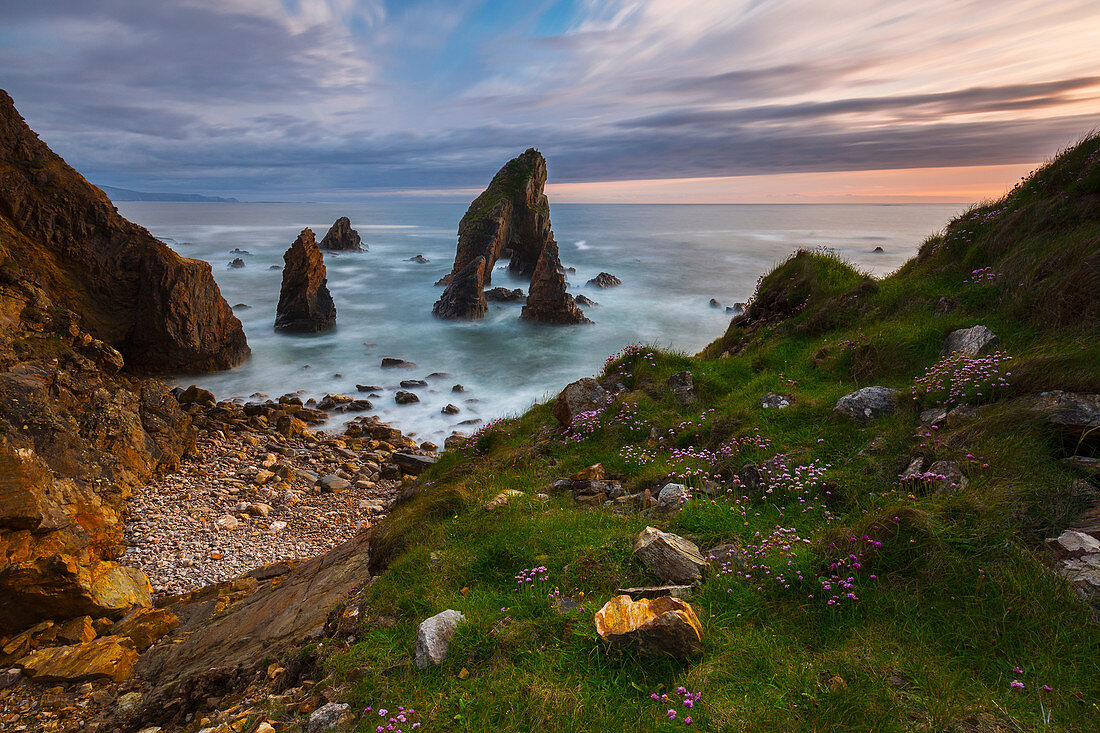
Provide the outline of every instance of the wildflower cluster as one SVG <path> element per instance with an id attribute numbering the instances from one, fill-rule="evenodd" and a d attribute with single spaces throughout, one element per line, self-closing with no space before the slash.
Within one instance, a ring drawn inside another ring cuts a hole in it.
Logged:
<path id="1" fill-rule="evenodd" d="M 760 471 L 765 483 L 764 498 L 795 500 L 800 505 L 803 513 L 819 508 L 825 510 L 826 521 L 831 521 L 831 514 L 825 507 L 822 495 L 829 496 L 831 492 L 822 488 L 823 478 L 831 465 L 815 460 L 809 464 L 793 466 L 789 456 L 779 453 L 761 465 Z M 814 501 L 821 501 L 821 505 L 815 505 Z"/>
<path id="2" fill-rule="evenodd" d="M 408 731 L 419 729 L 422 724 L 414 719 L 418 715 L 413 708 L 406 708 L 402 706 L 398 706 L 394 714 L 390 715 L 391 711 L 385 708 L 377 709 L 377 715 L 385 721 L 375 728 L 376 733 L 406 733 L 406 726 Z M 372 706 L 364 708 L 364 714 L 372 712 Z"/>
<path id="3" fill-rule="evenodd" d="M 916 379 L 911 393 L 916 397 L 925 396 L 931 403 L 952 406 L 991 397 L 996 389 L 1009 387 L 1010 372 L 1003 372 L 1002 366 L 1012 358 L 1003 352 L 998 351 L 985 356 L 971 356 L 957 352 L 944 357 L 927 369 L 924 375 Z"/>
<path id="4" fill-rule="evenodd" d="M 497 418 L 486 423 L 480 427 L 465 440 L 460 449 L 465 452 L 480 455 L 484 453 L 484 448 L 479 447 L 482 438 L 491 434 L 499 427 L 506 422 L 506 418 Z"/>
<path id="5" fill-rule="evenodd" d="M 852 536 L 848 537 L 849 547 L 843 549 L 848 551 L 828 566 L 828 575 L 821 575 L 818 579 L 821 585 L 821 589 L 826 596 L 826 606 L 838 606 L 845 603 L 858 602 L 859 598 L 856 594 L 856 577 L 863 568 L 866 561 L 881 548 L 882 542 L 866 535 L 860 537 Z M 836 543 L 830 543 L 830 549 L 838 549 Z M 867 576 L 871 580 L 877 579 L 876 575 L 872 574 Z"/>
<path id="6" fill-rule="evenodd" d="M 702 697 L 702 692 L 692 692 L 683 686 L 678 686 L 675 691 L 676 697 L 671 699 L 669 695 L 656 692 L 651 693 L 650 698 L 666 709 L 664 715 L 670 721 L 681 720 L 684 725 L 691 725 L 693 721 L 690 713 Z M 680 704 L 684 709 L 682 713 L 676 709 L 676 699 L 680 699 Z"/>
<path id="7" fill-rule="evenodd" d="M 536 567 L 522 570 L 514 577 L 517 586 L 515 590 L 518 590 L 528 584 L 547 581 L 549 577 L 548 569 L 544 566 Z"/>
<path id="8" fill-rule="evenodd" d="M 969 276 L 963 280 L 963 284 L 975 284 L 992 281 L 1000 277 L 1001 273 L 994 271 L 992 267 L 985 267 L 972 270 Z"/>

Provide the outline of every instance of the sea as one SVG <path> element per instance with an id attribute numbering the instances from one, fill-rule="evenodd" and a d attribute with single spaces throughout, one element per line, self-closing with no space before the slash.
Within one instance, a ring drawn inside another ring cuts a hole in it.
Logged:
<path id="1" fill-rule="evenodd" d="M 799 248 L 829 248 L 862 270 L 881 276 L 894 271 L 915 254 L 921 242 L 966 207 L 960 204 L 816 205 L 687 205 L 553 204 L 551 215 L 563 265 L 576 269 L 567 276 L 571 293 L 586 295 L 599 304 L 584 309 L 595 325 L 562 327 L 519 322 L 520 304 L 490 303 L 485 319 L 474 322 L 442 321 L 431 314 L 442 288 L 433 284 L 451 270 L 464 204 L 375 202 L 364 203 L 201 203 L 119 202 L 121 214 L 142 225 L 182 256 L 209 261 L 221 292 L 243 324 L 253 355 L 244 365 L 220 373 L 171 377 L 181 387 L 195 382 L 221 398 L 246 400 L 292 393 L 318 398 L 330 392 L 362 397 L 355 385 L 378 386 L 370 413 L 420 439 L 440 443 L 454 431 L 470 433 L 489 421 L 522 413 L 534 403 L 548 399 L 571 381 L 598 373 L 609 355 L 634 342 L 693 354 L 723 333 L 732 316 L 725 308 L 749 300 L 760 277 Z M 325 253 L 328 283 L 337 311 L 337 327 L 320 335 L 287 335 L 273 331 L 284 253 L 303 228 L 311 227 L 319 240 L 339 216 L 348 216 L 369 249 L 360 253 Z M 413 389 L 420 402 L 399 406 L 393 398 L 401 380 L 424 379 L 429 387 Z M 527 289 L 527 282 L 511 277 L 501 261 L 492 277 L 492 285 Z M 602 289 L 585 283 L 602 271 L 614 274 L 623 284 Z M 414 368 L 381 369 L 384 355 L 414 362 Z M 324 428 L 337 431 L 354 414 L 336 415 Z M 440 412 L 449 403 L 460 408 L 455 415 Z M 228 266 L 238 256 L 245 267 Z"/>

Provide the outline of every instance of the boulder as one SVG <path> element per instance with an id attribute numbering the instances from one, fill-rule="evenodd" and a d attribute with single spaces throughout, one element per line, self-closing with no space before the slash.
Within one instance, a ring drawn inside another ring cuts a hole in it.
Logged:
<path id="1" fill-rule="evenodd" d="M 626 588 L 616 590 L 617 595 L 627 595 L 634 601 L 645 599 L 651 599 L 668 596 L 684 599 L 690 598 L 696 589 L 694 585 L 664 585 L 660 586 L 653 586 Z"/>
<path id="2" fill-rule="evenodd" d="M 362 245 L 359 233 L 351 227 L 350 219 L 346 217 L 340 217 L 335 221 L 319 244 L 320 249 L 336 251 L 360 251 L 367 248 Z"/>
<path id="3" fill-rule="evenodd" d="M 670 390 L 679 403 L 686 406 L 697 401 L 697 397 L 694 390 L 694 385 L 693 374 L 689 371 L 685 371 L 674 374 L 669 377 L 669 386 Z"/>
<path id="4" fill-rule="evenodd" d="M 167 609 L 141 608 L 130 613 L 119 621 L 110 629 L 113 636 L 129 638 L 138 651 L 143 651 L 179 626 L 178 616 Z"/>
<path id="5" fill-rule="evenodd" d="M 587 281 L 585 285 L 605 288 L 621 285 L 622 281 L 612 274 L 605 272 L 600 272 L 597 276 Z"/>
<path id="6" fill-rule="evenodd" d="M 941 358 L 957 353 L 972 357 L 977 356 L 990 350 L 999 343 L 998 337 L 984 325 L 977 325 L 970 328 L 956 330 L 950 333 L 946 339 L 941 354 Z"/>
<path id="7" fill-rule="evenodd" d="M 931 464 L 926 471 L 940 477 L 936 479 L 936 490 L 940 493 L 950 493 L 965 490 L 969 483 L 958 464 L 954 461 L 940 460 Z"/>
<path id="8" fill-rule="evenodd" d="M 327 286 L 327 276 L 322 253 L 316 244 L 312 230 L 305 228 L 284 255 L 285 264 L 275 322 L 275 330 L 287 332 L 321 332 L 333 328 L 336 320 L 336 310 Z"/>
<path id="9" fill-rule="evenodd" d="M 583 294 L 579 294 L 575 296 L 575 301 L 579 306 L 588 307 L 592 307 L 600 305 L 598 302 L 594 301 Z"/>
<path id="10" fill-rule="evenodd" d="M 341 722 L 352 719 L 351 706 L 346 703 L 328 702 L 310 714 L 307 726 L 307 733 L 321 733 L 336 728 Z"/>
<path id="11" fill-rule="evenodd" d="M 554 418 L 563 426 L 569 426 L 578 414 L 598 409 L 606 406 L 608 399 L 608 394 L 604 389 L 594 378 L 588 377 L 576 381 L 566 386 L 554 401 L 551 411 Z"/>
<path id="12" fill-rule="evenodd" d="M 238 257 L 233 259 L 228 266 L 231 269 L 237 269 L 245 267 L 245 263 L 242 259 Z"/>
<path id="13" fill-rule="evenodd" d="M 281 415 L 276 422 L 276 428 L 277 432 L 286 438 L 293 438 L 301 435 L 306 428 L 306 423 L 298 418 L 288 415 Z"/>
<path id="14" fill-rule="evenodd" d="M 545 243 L 534 270 L 527 300 L 520 314 L 520 320 L 540 322 L 555 325 L 575 325 L 592 323 L 584 314 L 567 291 L 565 278 L 559 271 L 560 266 L 557 244 L 551 235 Z"/>
<path id="15" fill-rule="evenodd" d="M 427 387 L 428 383 L 424 380 L 414 379 L 404 380 L 400 381 L 400 386 L 407 389 Z"/>
<path id="16" fill-rule="evenodd" d="M 415 256 L 407 259 L 406 261 L 419 263 L 420 264 L 426 264 L 430 263 L 430 260 L 426 258 L 421 254 L 418 254 Z"/>
<path id="17" fill-rule="evenodd" d="M 211 391 L 201 388 L 196 385 L 190 385 L 177 398 L 181 405 L 194 404 L 198 404 L 204 406 L 214 406 L 216 402 L 215 396 Z"/>
<path id="18" fill-rule="evenodd" d="M 449 403 L 442 408 L 441 409 L 441 413 L 447 415 L 454 415 L 460 412 L 459 408 L 453 404 Z"/>
<path id="19" fill-rule="evenodd" d="M 381 368 L 415 368 L 417 364 L 403 359 L 391 357 L 383 357 L 381 361 Z"/>
<path id="20" fill-rule="evenodd" d="M 595 625 L 600 636 L 611 643 L 636 645 L 640 650 L 648 653 L 682 659 L 696 655 L 702 650 L 703 630 L 693 609 L 686 601 L 671 595 L 632 601 L 629 595 L 619 595 L 607 602 L 595 615 Z"/>
<path id="21" fill-rule="evenodd" d="M 665 532 L 653 527 L 646 527 L 638 536 L 634 543 L 634 552 L 649 571 L 665 582 L 678 584 L 693 583 L 701 580 L 707 564 L 696 545 L 688 540 L 677 535 Z"/>
<path id="22" fill-rule="evenodd" d="M 448 609 L 422 622 L 419 626 L 414 654 L 415 665 L 420 669 L 425 669 L 431 666 L 441 664 L 444 660 L 448 652 L 449 643 L 457 629 L 459 623 L 465 620 L 464 615 L 456 610 Z"/>
<path id="23" fill-rule="evenodd" d="M 0 156 L 5 170 L 0 182 L 0 255 L 7 273 L 23 273 L 49 295 L 54 307 L 79 313 L 79 323 L 93 337 L 120 351 L 131 372 L 205 372 L 237 366 L 250 355 L 243 329 L 214 281 L 210 263 L 181 257 L 145 229 L 123 218 L 108 197 L 57 156 L 26 124 L 8 95 L 0 90 Z"/>
<path id="24" fill-rule="evenodd" d="M 406 474 L 418 475 L 422 473 L 432 466 L 438 461 L 438 457 L 405 452 L 400 451 L 392 454 L 389 458 Z"/>
<path id="25" fill-rule="evenodd" d="M 839 399 L 834 408 L 834 413 L 861 422 L 869 422 L 887 415 L 891 414 L 896 410 L 899 398 L 899 391 L 889 388 L 880 386 L 864 387 Z"/>
<path id="26" fill-rule="evenodd" d="M 351 486 L 350 482 L 343 478 L 334 474 L 328 474 L 318 479 L 318 484 L 324 492 L 329 492 L 336 493 L 347 489 Z"/>
<path id="27" fill-rule="evenodd" d="M 658 507 L 665 510 L 680 509 L 690 495 L 688 487 L 682 484 L 676 483 L 667 483 L 657 493 L 657 499 Z"/>
<path id="28" fill-rule="evenodd" d="M 1093 443 L 1100 442 L 1100 394 L 1081 394 L 1062 391 L 1048 391 L 1026 398 L 1033 410 L 1039 413 L 1051 424 L 1078 440 Z"/>
<path id="29" fill-rule="evenodd" d="M 126 640 L 116 636 L 110 636 L 69 646 L 58 646 L 37 650 L 19 661 L 18 665 L 27 675 L 40 682 L 72 682 L 94 680 L 108 680 L 119 682 L 129 678 L 139 655 Z"/>

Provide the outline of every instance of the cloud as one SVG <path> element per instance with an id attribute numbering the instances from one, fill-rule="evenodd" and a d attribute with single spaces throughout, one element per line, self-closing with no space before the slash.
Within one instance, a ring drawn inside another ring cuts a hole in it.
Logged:
<path id="1" fill-rule="evenodd" d="M 866 1 L 771 0 L 594 0 L 511 2 L 504 0 L 182 0 L 166 3 L 131 0 L 56 0 L 7 3 L 0 35 L 0 82 L 35 129 L 76 167 L 103 184 L 264 197 L 323 197 L 326 192 L 481 186 L 505 159 L 535 144 L 549 156 L 553 180 L 572 182 L 1015 163 L 1040 160 L 1096 124 L 1100 83 L 1100 7 L 1092 0 L 1001 0 L 992 14 L 970 0 Z"/>

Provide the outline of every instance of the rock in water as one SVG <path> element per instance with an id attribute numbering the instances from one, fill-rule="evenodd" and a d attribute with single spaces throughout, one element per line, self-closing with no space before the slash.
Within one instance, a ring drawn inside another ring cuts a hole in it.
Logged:
<path id="1" fill-rule="evenodd" d="M 457 629 L 458 624 L 465 619 L 464 615 L 456 610 L 449 609 L 422 622 L 419 626 L 414 656 L 416 666 L 420 669 L 425 669 L 430 666 L 440 664 L 446 657 L 450 641 Z"/>
<path id="2" fill-rule="evenodd" d="M 863 388 L 841 398 L 834 407 L 834 412 L 854 420 L 862 422 L 868 422 L 895 412 L 900 394 L 897 390 L 880 386 L 872 386 Z"/>
<path id="3" fill-rule="evenodd" d="M 503 287 L 497 287 L 485 292 L 486 300 L 496 302 L 506 302 L 511 303 L 524 301 L 526 297 L 522 289 L 510 289 Z"/>
<path id="4" fill-rule="evenodd" d="M 351 228 L 350 218 L 346 217 L 340 217 L 335 221 L 319 244 L 319 248 L 334 251 L 360 251 L 368 249 L 361 244 L 361 238 L 357 231 Z"/>
<path id="5" fill-rule="evenodd" d="M 703 629 L 691 606 L 680 598 L 669 596 L 632 601 L 630 595 L 620 595 L 607 602 L 595 615 L 596 628 L 601 637 L 613 643 L 634 643 L 643 651 L 681 659 L 696 655 L 702 649 Z"/>
<path id="6" fill-rule="evenodd" d="M 313 231 L 306 227 L 284 255 L 285 265 L 275 323 L 275 330 L 290 332 L 323 332 L 335 326 L 336 310 L 327 286 L 326 270 L 322 254 L 316 244 Z"/>
<path id="7" fill-rule="evenodd" d="M 527 301 L 521 312 L 520 319 L 558 325 L 592 324 L 575 302 L 574 298 L 566 291 L 565 275 L 561 274 L 557 245 L 552 236 L 546 243 L 536 265 L 529 290 Z"/>
<path id="8" fill-rule="evenodd" d="M 474 200 L 460 222 L 458 232 L 459 240 L 452 271 L 437 283 L 448 287 L 433 311 L 438 317 L 454 319 L 478 319 L 485 314 L 485 302 L 481 290 L 491 282 L 491 275 L 498 259 L 505 254 L 510 257 L 509 270 L 515 274 L 525 276 L 534 273 L 547 242 L 552 240 L 548 200 L 544 192 L 547 175 L 547 166 L 544 157 L 535 149 L 529 149 L 500 168 L 484 192 Z M 480 268 L 471 267 L 478 258 L 484 259 Z"/>
<path id="9" fill-rule="evenodd" d="M 26 124 L 5 92 L 0 93 L 0 261 L 31 276 L 57 305 L 79 313 L 82 327 L 120 352 L 131 370 L 174 372 L 199 372 L 235 367 L 250 355 L 241 324 L 221 295 L 208 263 L 179 256 L 145 229 L 124 219 L 107 197 L 48 148 Z"/>
<path id="10" fill-rule="evenodd" d="M 646 567 L 663 581 L 673 583 L 691 583 L 700 580 L 707 563 L 695 544 L 677 535 L 665 532 L 653 527 L 646 527 L 635 540 L 634 552 Z"/>
<path id="11" fill-rule="evenodd" d="M 446 319 L 466 319 L 475 320 L 483 317 L 488 308 L 484 290 L 488 275 L 485 256 L 478 256 L 472 260 L 461 270 L 451 276 L 450 284 L 433 307 L 433 315 Z"/>
<path id="12" fill-rule="evenodd" d="M 607 272 L 600 272 L 597 276 L 587 281 L 586 285 L 602 288 L 614 287 L 619 285 L 623 282 L 619 278 Z"/>

